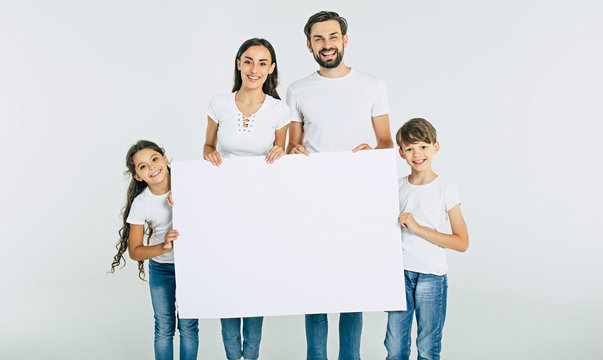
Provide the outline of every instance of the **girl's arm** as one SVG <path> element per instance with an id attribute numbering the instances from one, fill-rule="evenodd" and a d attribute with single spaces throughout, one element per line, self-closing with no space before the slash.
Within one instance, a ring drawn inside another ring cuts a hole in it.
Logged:
<path id="1" fill-rule="evenodd" d="M 206 138 L 203 150 L 203 156 L 204 160 L 208 160 L 214 165 L 218 166 L 222 164 L 222 160 L 220 154 L 216 149 L 218 138 L 217 133 L 219 125 L 212 118 L 208 116 L 206 135 Z"/>
<path id="2" fill-rule="evenodd" d="M 460 205 L 459 203 L 448 211 L 448 214 L 452 231 L 452 234 L 444 234 L 418 224 L 411 213 L 401 213 L 399 217 L 399 223 L 403 226 L 407 228 L 413 233 L 439 246 L 462 252 L 467 250 L 469 243 L 469 239 L 466 224 L 461 212 Z"/>
<path id="3" fill-rule="evenodd" d="M 287 132 L 289 125 L 286 125 L 281 128 L 275 131 L 275 140 L 272 147 L 269 151 L 266 156 L 266 160 L 268 163 L 272 163 L 276 160 L 286 154 L 285 153 L 284 149 L 286 138 Z"/>
<path id="4" fill-rule="evenodd" d="M 130 229 L 129 232 L 129 246 L 128 246 L 130 258 L 135 261 L 147 260 L 168 252 L 172 249 L 172 241 L 176 239 L 178 234 L 176 230 L 171 230 L 166 233 L 165 242 L 163 243 L 150 246 L 143 246 L 144 234 L 144 225 L 137 225 L 129 224 Z"/>

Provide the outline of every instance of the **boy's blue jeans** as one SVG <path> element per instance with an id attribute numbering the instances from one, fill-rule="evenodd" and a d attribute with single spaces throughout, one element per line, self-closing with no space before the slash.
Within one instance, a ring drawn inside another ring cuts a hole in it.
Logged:
<path id="1" fill-rule="evenodd" d="M 339 338 L 340 342 L 339 351 L 339 360 L 360 360 L 360 347 L 363 317 L 359 311 L 354 313 L 341 313 L 339 321 Z M 327 342 L 328 322 L 326 314 L 309 314 L 305 316 L 307 344 L 307 360 L 327 360 Z"/>
<path id="2" fill-rule="evenodd" d="M 240 359 L 242 356 L 246 359 L 257 359 L 259 356 L 259 350 L 261 338 L 263 321 L 263 317 L 247 317 L 243 319 L 243 343 L 241 343 L 241 318 L 227 318 L 221 319 L 223 342 L 228 360 Z"/>
<path id="3" fill-rule="evenodd" d="M 386 360 L 409 360 L 411 344 L 411 328 L 413 316 L 413 312 L 416 312 L 417 324 L 417 348 L 419 360 L 440 360 L 442 332 L 446 313 L 447 291 L 447 275 L 440 276 L 436 275 L 419 273 L 405 270 L 405 280 L 407 311 L 389 311 L 385 344 L 388 354 Z"/>
<path id="4" fill-rule="evenodd" d="M 153 260 L 149 260 L 149 279 L 150 289 L 155 321 L 155 330 L 154 347 L 156 360 L 169 360 L 173 359 L 173 339 L 175 331 L 177 325 L 180 335 L 180 360 L 196 359 L 198 350 L 198 319 L 179 319 L 176 314 L 175 279 L 174 264 L 164 263 L 160 263 Z"/>

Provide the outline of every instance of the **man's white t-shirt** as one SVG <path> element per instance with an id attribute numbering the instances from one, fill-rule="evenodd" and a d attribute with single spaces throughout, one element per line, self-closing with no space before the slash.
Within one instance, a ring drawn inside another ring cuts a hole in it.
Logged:
<path id="1" fill-rule="evenodd" d="M 414 185 L 409 182 L 407 176 L 399 180 L 400 212 L 410 212 L 418 224 L 442 233 L 451 233 L 448 211 L 461 202 L 456 185 L 446 183 L 438 177 L 430 183 L 423 185 Z M 448 271 L 445 249 L 413 233 L 406 228 L 402 228 L 402 237 L 404 268 L 411 271 L 428 274 L 443 275 Z"/>
<path id="2" fill-rule="evenodd" d="M 164 242 L 164 237 L 167 231 L 172 229 L 172 208 L 165 202 L 170 192 L 160 195 L 156 195 L 152 193 L 148 187 L 134 199 L 126 222 L 130 224 L 139 225 L 147 225 L 153 229 L 153 233 L 149 241 L 149 245 L 156 245 Z M 162 263 L 174 263 L 173 250 L 153 258 L 153 260 Z M 146 235 L 143 243 L 146 245 Z"/>
<path id="3" fill-rule="evenodd" d="M 291 121 L 296 122 L 303 122 L 304 135 L 303 145 L 309 152 L 342 151 L 350 150 L 363 143 L 375 146 L 375 135 L 371 118 L 388 113 L 388 97 L 384 81 L 379 77 L 352 69 L 347 75 L 339 78 L 326 78 L 314 72 L 309 76 L 295 82 L 289 86 L 287 93 L 287 102 L 291 110 Z"/>
<path id="4" fill-rule="evenodd" d="M 245 118 L 236 105 L 235 98 L 236 92 L 211 98 L 208 109 L 208 116 L 219 125 L 218 130 L 218 150 L 222 157 L 237 156 L 257 156 L 267 154 L 272 147 L 275 139 L 275 131 L 282 128 L 290 123 L 289 107 L 282 101 L 266 95 L 264 102 L 255 114 Z"/>

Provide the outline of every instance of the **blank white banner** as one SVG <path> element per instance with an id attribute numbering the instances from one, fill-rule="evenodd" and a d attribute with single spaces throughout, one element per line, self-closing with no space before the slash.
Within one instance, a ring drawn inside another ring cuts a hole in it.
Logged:
<path id="1" fill-rule="evenodd" d="M 180 161 L 172 163 L 172 178 L 174 227 L 181 235 L 175 244 L 176 293 L 180 316 L 184 318 L 217 318 L 367 311 L 402 310 L 406 309 L 400 229 L 397 219 L 399 212 L 396 163 L 394 150 L 374 150 L 357 152 L 312 153 L 308 158 L 304 155 L 288 155 L 268 165 L 262 157 L 226 158 L 218 168 L 205 161 Z"/>

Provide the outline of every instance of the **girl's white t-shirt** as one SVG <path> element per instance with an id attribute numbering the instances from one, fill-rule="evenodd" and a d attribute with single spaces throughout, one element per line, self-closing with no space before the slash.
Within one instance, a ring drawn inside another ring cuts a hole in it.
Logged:
<path id="1" fill-rule="evenodd" d="M 152 193 L 148 187 L 136 197 L 133 202 L 128 216 L 126 222 L 130 224 L 139 225 L 146 225 L 153 229 L 153 233 L 149 241 L 149 245 L 156 245 L 164 242 L 164 237 L 167 231 L 172 229 L 172 208 L 165 202 L 170 192 L 160 195 L 156 195 Z M 173 250 L 153 258 L 153 260 L 162 263 L 174 263 Z M 143 243 L 146 245 L 146 235 Z"/>
<path id="2" fill-rule="evenodd" d="M 461 202 L 456 185 L 447 183 L 438 177 L 430 183 L 423 185 L 414 185 L 409 182 L 407 176 L 399 180 L 400 212 L 411 212 L 415 220 L 421 225 L 442 233 L 450 234 L 451 230 L 448 215 L 448 211 Z M 445 249 L 415 234 L 403 227 L 402 232 L 403 257 L 405 270 L 428 274 L 442 275 L 446 274 L 448 269 Z"/>
<path id="3" fill-rule="evenodd" d="M 256 113 L 248 117 L 243 116 L 236 105 L 235 98 L 236 92 L 211 98 L 208 109 L 208 116 L 219 125 L 217 134 L 218 138 L 218 150 L 222 157 L 237 156 L 258 156 L 267 154 L 272 147 L 275 139 L 275 131 L 282 128 L 290 123 L 289 108 L 284 102 L 267 95 L 263 103 Z"/>

